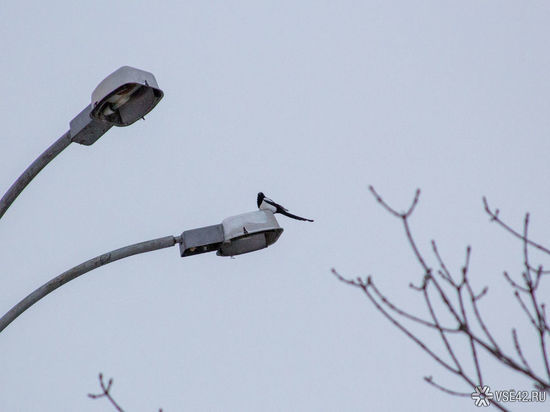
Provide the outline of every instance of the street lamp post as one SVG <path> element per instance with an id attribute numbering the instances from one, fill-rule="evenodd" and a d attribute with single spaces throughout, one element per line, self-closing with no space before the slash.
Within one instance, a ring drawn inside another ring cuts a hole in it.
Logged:
<path id="1" fill-rule="evenodd" d="M 35 160 L 12 185 L 0 200 L 0 219 L 19 195 L 38 173 L 60 153 L 73 142 L 85 145 L 91 145 L 96 141 L 113 126 L 128 126 L 151 111 L 164 95 L 159 87 L 152 73 L 127 66 L 123 66 L 105 78 L 96 88 L 92 94 L 92 103 L 82 110 L 70 123 L 70 129 L 65 133 Z"/>
<path id="2" fill-rule="evenodd" d="M 184 257 L 214 251 L 220 256 L 233 256 L 251 252 L 265 248 L 277 241 L 283 231 L 272 212 L 267 210 L 260 210 L 225 218 L 220 224 L 184 231 L 181 236 L 169 236 L 129 245 L 95 257 L 68 270 L 47 282 L 24 298 L 0 318 L 0 332 L 25 311 L 45 296 L 72 280 L 94 269 L 127 257 L 169 247 L 180 244 L 180 255 Z M 163 93 L 152 74 L 129 66 L 123 66 L 104 79 L 93 92 L 91 104 L 82 110 L 70 123 L 70 129 L 54 143 L 32 163 L 14 183 L 0 200 L 0 219 L 22 191 L 39 172 L 72 142 L 87 145 L 92 145 L 113 126 L 128 126 L 149 113 L 163 97 Z"/>
<path id="3" fill-rule="evenodd" d="M 265 248 L 277 241 L 283 231 L 272 212 L 267 210 L 260 210 L 226 218 L 221 224 L 184 231 L 181 236 L 169 236 L 129 245 L 95 257 L 72 268 L 57 276 L 35 290 L 10 309 L 5 315 L 0 318 L 0 333 L 21 314 L 45 296 L 72 280 L 86 273 L 105 265 L 130 256 L 170 247 L 180 243 L 181 257 L 216 251 L 218 256 L 232 256 L 251 252 Z"/>

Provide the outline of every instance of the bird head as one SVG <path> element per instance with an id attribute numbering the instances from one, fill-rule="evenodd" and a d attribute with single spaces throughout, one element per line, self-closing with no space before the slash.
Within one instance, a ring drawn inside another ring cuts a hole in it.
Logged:
<path id="1" fill-rule="evenodd" d="M 264 192 L 259 192 L 257 196 L 257 204 L 258 208 L 259 208 L 262 202 L 265 197 L 266 196 L 262 193 Z"/>

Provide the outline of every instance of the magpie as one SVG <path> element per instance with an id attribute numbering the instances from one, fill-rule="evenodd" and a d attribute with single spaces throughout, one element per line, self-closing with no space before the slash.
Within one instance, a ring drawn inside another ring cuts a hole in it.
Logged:
<path id="1" fill-rule="evenodd" d="M 257 205 L 260 210 L 269 210 L 275 213 L 280 213 L 286 216 L 297 220 L 313 222 L 314 220 L 309 219 L 305 218 L 289 213 L 287 209 L 280 205 L 276 203 L 272 200 L 264 195 L 263 192 L 259 192 L 257 196 Z"/>

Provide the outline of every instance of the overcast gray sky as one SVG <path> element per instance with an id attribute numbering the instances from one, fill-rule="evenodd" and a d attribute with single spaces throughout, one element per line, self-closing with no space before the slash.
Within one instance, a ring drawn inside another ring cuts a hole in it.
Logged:
<path id="1" fill-rule="evenodd" d="M 68 129 L 69 121 L 89 103 L 91 92 L 102 79 L 120 66 L 129 65 L 153 72 L 166 96 L 146 119 L 126 128 L 113 128 L 92 147 L 73 144 L 36 178 L 0 222 L 0 312 L 4 313 L 32 290 L 65 270 L 98 254 L 132 243 L 221 222 L 225 217 L 254 210 L 258 190 L 299 214 L 316 220 L 313 224 L 278 218 L 285 230 L 278 242 L 268 249 L 231 259 L 208 254 L 182 259 L 176 247 L 130 258 L 94 271 L 62 287 L 21 316 L 0 335 L 0 409 L 4 411 L 113 411 L 105 400 L 90 401 L 85 394 L 98 391 L 97 373 L 115 378 L 113 394 L 127 411 L 191 411 L 214 410 L 255 411 L 476 410 L 471 399 L 452 398 L 428 386 L 421 378 L 429 374 L 446 386 L 465 389 L 388 323 L 357 290 L 338 282 L 329 272 L 333 266 L 349 277 L 372 274 L 383 291 L 406 306 L 419 311 L 422 305 L 407 284 L 422 278 L 397 221 L 381 209 L 366 190 L 370 183 L 397 209 L 406 209 L 417 187 L 423 190 L 412 224 L 422 250 L 429 253 L 429 240 L 436 239 L 451 268 L 461 266 L 466 244 L 472 244 L 472 278 L 476 287 L 491 286 L 483 308 L 499 336 L 511 350 L 510 328 L 526 322 L 501 274 L 521 270 L 521 245 L 489 223 L 480 199 L 485 194 L 508 222 L 520 228 L 524 211 L 532 212 L 532 237 L 548 244 L 550 93 L 550 3 L 543 1 L 276 1 L 167 1 L 149 2 L 100 0 L 92 2 L 38 1 L 3 2 L 0 6 L 2 97 L 0 101 L 0 191 L 4 192 L 33 159 Z M 484 359 L 487 383 L 494 389 L 532 389 L 529 384 Z M 521 330 L 532 363 L 541 362 L 532 334 Z M 520 410 L 546 410 L 547 405 L 511 405 Z M 429 335 L 428 342 L 438 345 L 438 337 Z"/>

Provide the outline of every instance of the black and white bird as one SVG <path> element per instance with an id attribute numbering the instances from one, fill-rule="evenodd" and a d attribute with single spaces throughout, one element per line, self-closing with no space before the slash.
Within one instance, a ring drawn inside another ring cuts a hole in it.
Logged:
<path id="1" fill-rule="evenodd" d="M 298 220 L 305 221 L 313 222 L 313 220 L 305 218 L 289 213 L 287 209 L 268 198 L 260 191 L 257 196 L 257 205 L 260 210 L 269 210 L 275 213 L 279 213 L 291 218 Z"/>

